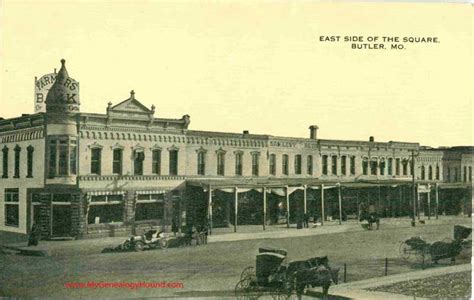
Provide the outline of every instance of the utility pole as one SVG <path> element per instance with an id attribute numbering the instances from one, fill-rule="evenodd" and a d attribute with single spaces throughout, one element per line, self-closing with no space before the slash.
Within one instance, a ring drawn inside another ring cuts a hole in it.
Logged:
<path id="1" fill-rule="evenodd" d="M 412 150 L 412 159 L 411 168 L 412 174 L 413 194 L 413 211 L 412 220 L 411 222 L 413 227 L 417 226 L 416 225 L 415 216 L 416 218 L 417 192 L 417 187 L 415 181 L 415 150 Z"/>

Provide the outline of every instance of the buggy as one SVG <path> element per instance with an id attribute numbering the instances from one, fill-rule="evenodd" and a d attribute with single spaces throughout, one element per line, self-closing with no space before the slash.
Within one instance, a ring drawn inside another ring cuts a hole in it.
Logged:
<path id="1" fill-rule="evenodd" d="M 287 255 L 287 251 L 282 249 L 268 248 L 259 248 L 259 253 L 256 257 L 256 263 L 255 268 L 251 266 L 244 269 L 241 274 L 240 279 L 235 288 L 235 294 L 237 298 L 244 299 L 256 299 L 263 295 L 270 295 L 274 298 L 286 298 L 294 292 L 301 295 L 306 287 L 322 286 L 324 296 L 327 296 L 329 287 L 332 282 L 337 283 L 338 272 L 338 268 L 330 268 L 328 262 L 327 256 L 310 258 L 306 260 L 290 262 L 287 266 L 283 264 Z"/>
<path id="2" fill-rule="evenodd" d="M 457 224 L 454 228 L 454 239 L 448 238 L 441 241 L 437 241 L 431 244 L 425 241 L 420 237 L 412 237 L 402 242 L 399 249 L 400 254 L 403 259 L 409 259 L 409 257 L 413 256 L 424 263 L 425 259 L 428 257 L 436 264 L 442 259 L 451 258 L 451 262 L 455 263 L 455 257 L 459 255 L 463 249 L 470 248 L 471 246 L 471 241 L 465 239 L 471 234 L 472 229 Z"/>

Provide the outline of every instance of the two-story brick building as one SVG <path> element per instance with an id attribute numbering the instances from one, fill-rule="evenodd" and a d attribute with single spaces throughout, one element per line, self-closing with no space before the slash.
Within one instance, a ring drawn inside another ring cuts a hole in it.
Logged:
<path id="1" fill-rule="evenodd" d="M 89 237 L 130 233 L 141 227 L 162 226 L 169 230 L 172 223 L 183 226 L 187 223 L 209 222 L 214 226 L 233 226 L 237 230 L 237 224 L 274 224 L 282 221 L 288 223 L 301 222 L 304 215 L 323 220 L 356 216 L 362 202 L 385 216 L 410 215 L 414 210 L 418 213 L 459 213 L 472 195 L 472 147 L 434 149 L 414 143 L 375 141 L 372 137 L 366 141 L 326 140 L 317 138 L 317 125 L 310 126 L 308 139 L 251 134 L 247 131 L 240 133 L 213 132 L 189 130 L 190 118 L 187 114 L 175 120 L 155 117 L 155 107 L 147 108 L 139 102 L 132 91 L 127 99 L 115 104 L 109 103 L 104 114 L 80 112 L 80 102 L 72 94 L 71 82 L 63 59 L 62 66 L 46 98 L 46 112 L 0 120 L 0 139 L 2 174 L 0 181 L 0 230 L 27 234 L 34 221 L 41 225 L 44 236 Z M 413 180 L 420 186 L 413 202 Z"/>

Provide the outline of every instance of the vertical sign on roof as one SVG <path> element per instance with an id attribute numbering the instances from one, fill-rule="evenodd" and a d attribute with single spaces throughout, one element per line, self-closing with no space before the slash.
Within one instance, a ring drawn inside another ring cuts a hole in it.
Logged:
<path id="1" fill-rule="evenodd" d="M 46 74 L 39 78 L 35 77 L 35 85 L 34 108 L 34 113 L 42 112 L 46 112 L 46 106 L 45 102 L 49 91 L 52 86 L 56 80 L 57 72 Z M 79 103 L 79 84 L 80 83 L 69 77 L 65 80 L 64 84 L 68 89 L 71 92 L 67 94 L 68 102 L 69 100 L 75 103 Z"/>
<path id="2" fill-rule="evenodd" d="M 35 77 L 35 85 L 34 108 L 34 112 L 36 113 L 41 112 L 45 112 L 46 111 L 46 107 L 45 103 L 48 92 L 51 87 L 55 81 L 56 79 L 57 74 L 55 73 L 50 73 L 44 75 L 38 79 L 39 78 Z"/>

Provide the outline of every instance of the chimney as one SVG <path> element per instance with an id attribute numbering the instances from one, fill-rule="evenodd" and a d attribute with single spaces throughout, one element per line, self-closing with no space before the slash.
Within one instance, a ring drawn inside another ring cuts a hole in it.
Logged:
<path id="1" fill-rule="evenodd" d="M 317 130 L 320 128 L 316 125 L 312 125 L 309 127 L 310 131 L 310 139 L 312 139 L 316 140 L 317 138 Z"/>
<path id="2" fill-rule="evenodd" d="M 369 137 L 369 142 L 374 142 L 374 137 L 372 136 Z"/>
<path id="3" fill-rule="evenodd" d="M 243 133 L 244 135 L 248 135 L 249 134 L 249 130 L 243 130 Z"/>

